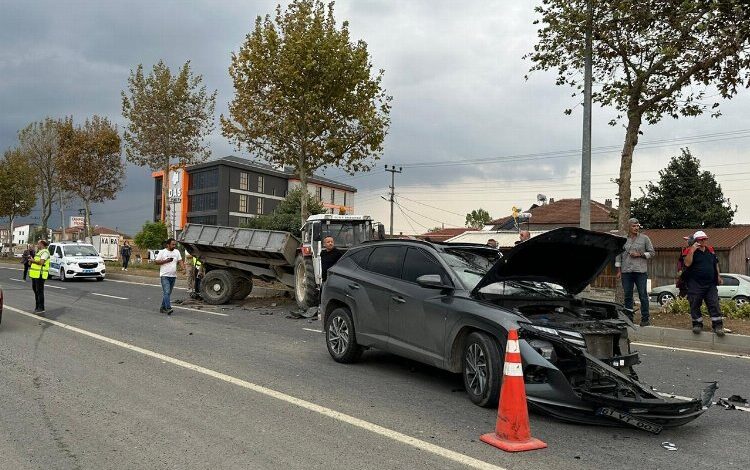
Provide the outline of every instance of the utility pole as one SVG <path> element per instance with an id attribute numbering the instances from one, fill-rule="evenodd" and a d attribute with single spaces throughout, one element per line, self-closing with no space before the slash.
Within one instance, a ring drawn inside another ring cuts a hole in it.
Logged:
<path id="1" fill-rule="evenodd" d="M 585 37 L 584 91 L 584 102 L 582 156 L 581 185 L 580 228 L 591 230 L 591 141 L 592 113 L 592 45 L 593 11 L 592 0 L 588 0 L 587 5 L 587 21 Z"/>
<path id="2" fill-rule="evenodd" d="M 66 230 L 64 216 L 64 209 L 62 191 L 61 189 L 59 192 L 59 204 L 61 220 L 61 241 L 64 241 L 66 238 Z"/>
<path id="3" fill-rule="evenodd" d="M 392 237 L 393 233 L 394 205 L 395 187 L 395 173 L 402 173 L 402 166 L 397 169 L 393 164 L 390 169 L 386 163 L 385 167 L 385 171 L 390 172 L 391 174 L 390 197 L 390 227 L 389 232 Z"/>

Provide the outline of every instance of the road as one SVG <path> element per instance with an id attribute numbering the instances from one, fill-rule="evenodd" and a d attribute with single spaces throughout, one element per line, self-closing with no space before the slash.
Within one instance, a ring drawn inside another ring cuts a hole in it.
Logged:
<path id="1" fill-rule="evenodd" d="M 20 271 L 0 266 L 0 284 L 4 290 L 6 307 L 0 332 L 0 468 L 29 469 L 179 468 L 308 469 L 430 469 L 469 468 L 532 469 L 716 469 L 747 468 L 750 463 L 747 435 L 750 413 L 714 407 L 694 423 L 655 436 L 630 429 L 568 425 L 543 416 L 531 415 L 532 433 L 549 444 L 548 449 L 520 454 L 506 454 L 480 442 L 478 436 L 494 428 L 496 410 L 474 407 L 462 391 L 461 377 L 370 350 L 357 365 L 340 365 L 329 358 L 318 323 L 286 318 L 291 305 L 194 309 L 177 309 L 172 317 L 159 314 L 160 287 L 150 283 L 48 281 L 46 320 L 34 316 L 30 283 L 20 282 Z M 637 371 L 645 381 L 666 392 L 697 397 L 706 380 L 719 380 L 719 396 L 750 395 L 750 358 L 677 351 L 639 346 L 644 362 Z M 666 440 L 679 448 L 673 453 L 660 446 Z M 186 298 L 182 289 L 173 298 Z"/>

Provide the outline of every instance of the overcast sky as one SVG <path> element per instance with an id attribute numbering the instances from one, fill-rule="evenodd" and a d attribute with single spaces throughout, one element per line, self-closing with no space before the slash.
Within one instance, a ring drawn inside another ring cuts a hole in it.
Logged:
<path id="1" fill-rule="evenodd" d="M 388 203 L 380 197 L 387 193 L 391 176 L 382 169 L 385 163 L 405 166 L 402 174 L 395 176 L 398 201 L 394 223 L 396 232 L 419 233 L 438 225 L 463 226 L 465 212 L 482 206 L 494 217 L 506 216 L 514 204 L 527 208 L 539 193 L 555 199 L 580 196 L 581 108 L 568 89 L 554 86 L 554 74 L 537 73 L 524 80 L 529 64 L 521 57 L 535 45 L 534 8 L 538 1 L 416 1 L 354 0 L 336 2 L 336 18 L 349 20 L 353 38 L 366 40 L 374 66 L 385 70 L 384 86 L 393 97 L 392 123 L 382 160 L 370 174 L 347 176 L 332 168 L 325 174 L 357 187 L 356 211 L 388 222 Z M 272 13 L 277 1 L 136 1 L 120 2 L 39 0 L 35 2 L 0 0 L 0 150 L 15 145 L 17 131 L 33 120 L 71 115 L 79 122 L 94 114 L 105 115 L 122 127 L 120 95 L 131 69 L 141 62 L 148 69 L 161 58 L 174 69 L 189 59 L 210 89 L 218 89 L 216 114 L 225 113 L 234 91 L 227 71 L 232 51 L 237 51 L 257 16 Z M 706 117 L 665 121 L 644 129 L 633 163 L 633 194 L 640 195 L 638 187 L 657 177 L 657 172 L 686 145 L 718 179 L 726 195 L 740 207 L 734 222 L 750 224 L 750 189 L 745 182 L 750 171 L 746 149 L 750 140 L 750 91 L 744 89 L 736 99 L 723 105 L 723 115 L 719 120 Z M 133 234 L 152 213 L 153 182 L 149 170 L 129 165 L 126 186 L 115 201 L 93 207 L 92 222 Z M 607 126 L 613 110 L 594 107 L 593 142 L 593 199 L 615 198 L 616 186 L 609 181 L 617 176 L 624 128 Z M 245 152 L 237 152 L 218 131 L 209 138 L 214 158 L 232 154 L 250 158 Z M 459 161 L 493 158 L 497 161 L 479 164 Z M 563 115 L 564 108 L 574 107 L 572 116 Z M 50 225 L 59 226 L 59 215 L 54 215 Z"/>

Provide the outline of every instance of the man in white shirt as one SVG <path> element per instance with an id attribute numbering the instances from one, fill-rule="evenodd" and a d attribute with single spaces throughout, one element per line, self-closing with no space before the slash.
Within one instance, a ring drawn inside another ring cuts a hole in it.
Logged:
<path id="1" fill-rule="evenodd" d="M 184 271 L 185 267 L 181 254 L 176 248 L 176 239 L 170 238 L 165 242 L 166 248 L 159 252 L 154 263 L 160 266 L 160 279 L 163 292 L 163 296 L 160 313 L 165 313 L 170 316 L 173 311 L 171 304 L 170 297 L 175 284 L 178 264 Z"/>

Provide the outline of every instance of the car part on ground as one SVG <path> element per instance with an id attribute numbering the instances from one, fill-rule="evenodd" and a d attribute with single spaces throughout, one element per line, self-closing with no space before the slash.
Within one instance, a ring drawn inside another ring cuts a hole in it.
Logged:
<path id="1" fill-rule="evenodd" d="M 687 401 L 662 397 L 639 380 L 634 368 L 640 361 L 637 351 L 631 351 L 628 329 L 635 327 L 625 315 L 622 305 L 573 296 L 593 280 L 623 247 L 624 238 L 575 228 L 563 228 L 544 233 L 510 250 L 505 257 L 497 259 L 497 251 L 483 246 L 439 244 L 415 240 L 382 240 L 351 249 L 329 272 L 322 294 L 321 308 L 326 318 L 326 342 L 330 355 L 339 362 L 356 361 L 363 348 L 377 348 L 462 375 L 469 397 L 479 406 L 495 406 L 505 341 L 509 329 L 518 329 L 527 399 L 532 408 L 567 421 L 608 425 L 629 425 L 656 433 L 662 427 L 678 426 L 697 418 L 711 403 L 703 399 L 715 391 L 707 387 L 702 398 Z"/>

